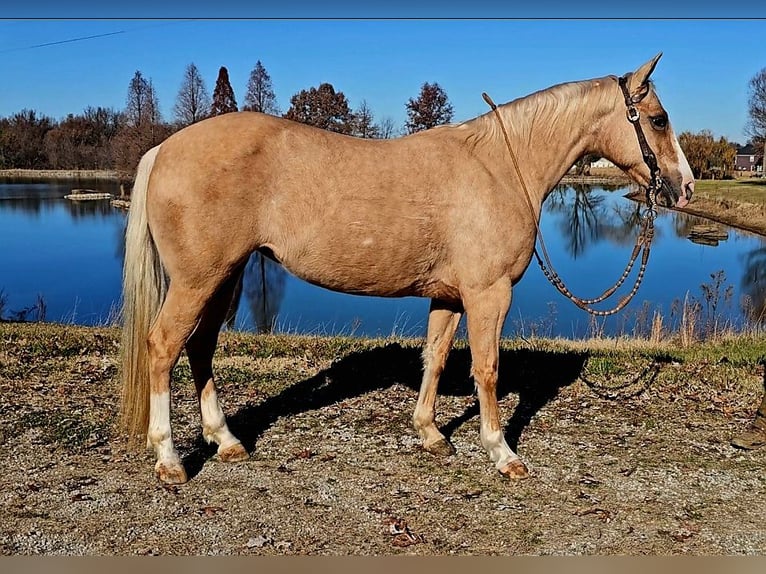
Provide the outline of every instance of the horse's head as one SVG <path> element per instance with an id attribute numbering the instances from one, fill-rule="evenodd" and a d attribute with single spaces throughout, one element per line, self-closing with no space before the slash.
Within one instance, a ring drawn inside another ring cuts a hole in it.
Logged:
<path id="1" fill-rule="evenodd" d="M 635 71 L 619 78 L 615 89 L 619 92 L 618 102 L 609 120 L 611 128 L 607 137 L 610 159 L 627 173 L 634 181 L 647 188 L 652 200 L 666 207 L 683 207 L 690 201 L 694 187 L 694 176 L 669 121 L 668 115 L 659 100 L 649 78 L 662 54 L 660 53 Z"/>

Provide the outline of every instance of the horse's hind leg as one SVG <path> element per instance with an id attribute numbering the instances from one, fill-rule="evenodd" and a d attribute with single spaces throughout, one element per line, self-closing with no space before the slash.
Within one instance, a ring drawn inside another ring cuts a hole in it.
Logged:
<path id="1" fill-rule="evenodd" d="M 437 428 L 435 424 L 435 404 L 439 379 L 446 362 L 462 312 L 461 307 L 432 299 L 429 314 L 427 340 L 423 353 L 424 373 L 417 403 L 413 416 L 413 423 L 421 438 L 424 450 L 437 455 L 449 455 L 454 454 L 454 448 Z"/>
<path id="2" fill-rule="evenodd" d="M 157 459 L 155 470 L 158 477 L 163 483 L 176 484 L 186 482 L 187 476 L 173 442 L 170 420 L 170 376 L 185 344 L 195 328 L 208 301 L 215 291 L 217 285 L 213 284 L 191 288 L 171 280 L 166 298 L 148 336 L 149 373 L 150 383 L 150 407 L 147 441 L 154 449 Z"/>
<path id="3" fill-rule="evenodd" d="M 246 460 L 250 457 L 239 440 L 230 432 L 223 412 L 219 404 L 213 376 L 212 361 L 222 323 L 226 317 L 237 285 L 242 275 L 243 267 L 241 267 L 224 283 L 207 305 L 196 329 L 186 344 L 187 353 L 198 396 L 202 423 L 203 436 L 208 443 L 212 442 L 218 445 L 217 453 L 222 461 L 235 462 Z"/>

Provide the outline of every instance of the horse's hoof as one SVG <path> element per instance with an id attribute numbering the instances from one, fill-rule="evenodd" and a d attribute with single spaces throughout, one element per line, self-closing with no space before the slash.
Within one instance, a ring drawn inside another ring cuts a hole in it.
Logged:
<path id="1" fill-rule="evenodd" d="M 519 459 L 515 459 L 510 462 L 500 469 L 499 470 L 502 475 L 507 478 L 513 480 L 518 480 L 527 478 L 529 476 L 529 472 L 525 464 Z"/>
<path id="2" fill-rule="evenodd" d="M 428 452 L 434 455 L 441 456 L 450 456 L 455 454 L 456 450 L 452 444 L 446 439 L 442 438 L 442 439 L 428 445 L 423 445 L 423 449 Z"/>
<path id="3" fill-rule="evenodd" d="M 233 463 L 248 460 L 250 457 L 248 453 L 242 445 L 242 444 L 238 442 L 218 452 L 221 461 Z"/>
<path id="4" fill-rule="evenodd" d="M 766 446 L 766 430 L 760 428 L 752 425 L 741 434 L 731 439 L 731 445 L 735 447 L 748 450 L 757 449 Z"/>
<path id="5" fill-rule="evenodd" d="M 158 462 L 155 469 L 157 477 L 162 483 L 170 485 L 187 483 L 188 479 L 187 475 L 182 465 L 176 464 L 171 466 Z"/>

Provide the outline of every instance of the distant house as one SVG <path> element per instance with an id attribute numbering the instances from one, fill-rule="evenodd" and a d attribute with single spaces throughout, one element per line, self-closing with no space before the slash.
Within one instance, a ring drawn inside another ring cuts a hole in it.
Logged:
<path id="1" fill-rule="evenodd" d="M 763 155 L 764 151 L 762 146 L 757 147 L 752 144 L 749 144 L 744 146 L 738 147 L 735 159 L 735 171 L 742 171 L 763 172 Z"/>
<path id="2" fill-rule="evenodd" d="M 596 161 L 589 164 L 591 168 L 609 168 L 616 167 L 612 162 L 604 158 L 601 158 Z"/>

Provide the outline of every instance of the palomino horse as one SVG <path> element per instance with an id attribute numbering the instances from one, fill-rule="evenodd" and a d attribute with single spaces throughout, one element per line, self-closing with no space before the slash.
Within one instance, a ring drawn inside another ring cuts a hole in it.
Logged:
<path id="1" fill-rule="evenodd" d="M 218 334 L 236 284 L 250 254 L 258 249 L 306 281 L 337 291 L 376 296 L 418 296 L 431 298 L 422 382 L 412 421 L 426 451 L 443 456 L 455 451 L 435 425 L 436 387 L 462 313 L 466 314 L 473 375 L 480 405 L 480 440 L 496 468 L 506 477 L 524 477 L 528 469 L 505 441 L 496 395 L 500 332 L 511 302 L 511 291 L 531 262 L 543 200 L 575 161 L 588 152 L 610 159 L 640 185 L 649 186 L 653 179 L 642 149 L 652 150 L 662 177 L 656 180 L 655 199 L 666 206 L 685 206 L 693 190 L 693 175 L 649 79 L 660 55 L 618 80 L 613 76 L 558 85 L 503 105 L 475 119 L 389 140 L 372 140 L 340 135 L 272 116 L 249 112 L 225 114 L 186 127 L 146 153 L 138 166 L 127 231 L 124 273 L 123 422 L 131 438 L 144 437 L 156 453 L 156 474 L 163 483 L 184 483 L 188 478 L 174 445 L 170 422 L 170 374 L 185 346 L 198 394 L 204 439 L 216 443 L 222 461 L 243 461 L 249 454 L 229 429 L 216 395 L 212 365 Z M 528 199 L 513 168 L 499 119 L 505 125 L 528 191 Z"/>

